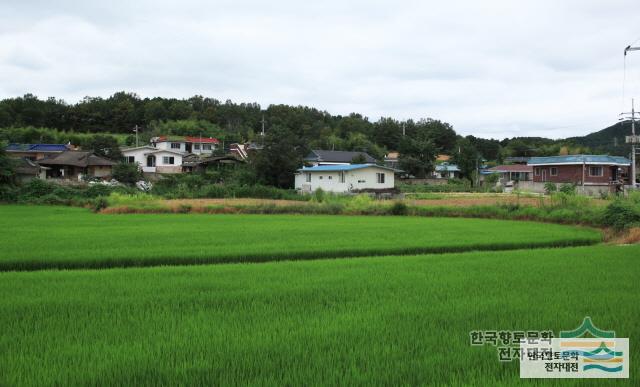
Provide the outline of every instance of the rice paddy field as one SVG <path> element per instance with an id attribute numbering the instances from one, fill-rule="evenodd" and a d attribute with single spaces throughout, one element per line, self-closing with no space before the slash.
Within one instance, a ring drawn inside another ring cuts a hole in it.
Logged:
<path id="1" fill-rule="evenodd" d="M 0 325 L 0 386 L 47 385 L 465 385 L 475 386 L 548 385 L 636 385 L 639 368 L 640 307 L 640 245 L 617 246 L 600 244 L 599 230 L 537 223 L 468 219 L 384 217 L 237 215 L 102 215 L 75 208 L 0 206 Z M 520 380 L 518 362 L 499 362 L 495 346 L 470 346 L 471 330 L 565 330 L 577 327 L 586 315 L 601 329 L 615 330 L 617 337 L 630 337 L 631 380 Z M 422 247 L 441 254 L 412 254 Z M 225 251 L 225 255 L 211 255 L 211 251 Z"/>
<path id="2" fill-rule="evenodd" d="M 176 214 L 96 215 L 83 208 L 31 206 L 1 206 L 0 211 L 0 227 L 10 231 L 0 234 L 0 270 L 16 270 L 54 268 L 88 268 L 205 263 L 242 262 L 416 253 L 434 253 L 479 250 L 497 250 L 519 248 L 580 245 L 598 243 L 601 239 L 600 233 L 594 229 L 528 222 L 451 218 L 306 215 L 238 215 Z"/>

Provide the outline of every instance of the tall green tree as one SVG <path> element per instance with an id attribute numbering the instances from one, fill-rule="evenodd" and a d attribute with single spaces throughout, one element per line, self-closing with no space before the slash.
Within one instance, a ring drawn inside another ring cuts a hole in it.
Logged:
<path id="1" fill-rule="evenodd" d="M 82 146 L 83 149 L 93 151 L 96 155 L 100 156 L 105 157 L 114 161 L 120 161 L 123 157 L 119 147 L 118 141 L 115 137 L 107 135 L 96 135 L 89 138 Z"/>
<path id="2" fill-rule="evenodd" d="M 407 136 L 404 137 L 400 144 L 399 151 L 399 165 L 402 170 L 418 178 L 426 178 L 434 170 L 435 162 L 437 155 L 437 149 L 432 140 L 423 135 L 415 139 Z"/>
<path id="3" fill-rule="evenodd" d="M 3 142 L 0 142 L 0 185 L 9 185 L 14 183 L 15 174 L 14 165 L 14 160 L 9 157 L 6 153 L 5 149 L 7 144 Z"/>
<path id="4" fill-rule="evenodd" d="M 461 177 L 468 179 L 473 184 L 477 172 L 477 168 L 480 162 L 481 162 L 479 153 L 468 138 L 460 138 L 456 144 L 456 152 L 453 153 L 452 162 L 456 164 L 460 170 Z"/>
<path id="5" fill-rule="evenodd" d="M 262 183 L 282 188 L 292 188 L 294 181 L 294 175 L 297 170 L 302 164 L 302 155 L 305 150 L 301 145 L 292 130 L 284 126 L 277 125 L 270 128 L 264 139 L 264 148 L 256 152 L 250 159 L 250 163 L 254 166 L 258 180 Z"/>

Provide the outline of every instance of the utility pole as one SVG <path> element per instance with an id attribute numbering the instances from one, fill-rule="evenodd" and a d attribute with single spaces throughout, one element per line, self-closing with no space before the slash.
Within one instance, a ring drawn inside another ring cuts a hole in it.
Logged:
<path id="1" fill-rule="evenodd" d="M 265 132 L 265 122 L 264 113 L 262 116 L 261 125 L 262 123 L 261 128 L 261 136 L 263 136 L 264 138 Z"/>
<path id="2" fill-rule="evenodd" d="M 138 125 L 135 125 L 134 129 L 133 131 L 135 132 L 136 146 L 137 148 L 139 145 L 138 138 L 138 134 L 139 130 Z"/>
<path id="3" fill-rule="evenodd" d="M 632 124 L 632 136 L 626 138 L 626 142 L 631 144 L 631 180 L 630 178 L 631 187 L 635 189 L 636 187 L 636 145 L 639 142 L 635 132 L 635 116 L 634 101 L 632 98 L 631 126 Z M 631 51 L 640 51 L 640 47 L 633 47 L 629 44 L 624 50 L 625 61 L 626 59 L 627 53 Z"/>
<path id="4" fill-rule="evenodd" d="M 632 129 L 631 150 L 632 154 L 631 165 L 631 184 L 634 189 L 636 188 L 636 152 L 635 145 L 637 141 L 635 129 L 635 114 L 634 101 L 632 98 L 632 115 L 631 121 Z"/>
<path id="5" fill-rule="evenodd" d="M 640 138 L 636 136 L 635 125 L 635 112 L 634 99 L 632 99 L 632 109 L 630 113 L 623 113 L 620 115 L 630 115 L 632 135 L 630 136 L 626 136 L 626 143 L 631 143 L 631 164 L 630 179 L 631 187 L 634 188 L 636 187 L 636 146 L 639 142 Z"/>
<path id="6" fill-rule="evenodd" d="M 406 126 L 405 122 L 403 122 L 402 127 L 402 136 L 404 137 L 406 134 Z"/>

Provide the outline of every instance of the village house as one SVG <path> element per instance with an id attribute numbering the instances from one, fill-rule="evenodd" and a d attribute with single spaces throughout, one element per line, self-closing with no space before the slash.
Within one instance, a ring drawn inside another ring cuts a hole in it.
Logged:
<path id="1" fill-rule="evenodd" d="M 187 156 L 187 153 L 168 149 L 160 149 L 150 146 L 139 146 L 141 147 L 125 148 L 121 149 L 125 163 L 138 163 L 143 173 L 181 173 L 182 169 L 183 157 Z"/>
<path id="2" fill-rule="evenodd" d="M 395 173 L 400 172 L 392 168 L 371 164 L 336 164 L 334 165 L 324 165 L 300 168 L 295 176 L 295 188 L 304 193 L 310 193 L 319 188 L 325 191 L 337 193 L 344 193 L 364 191 L 376 192 L 393 189 L 395 186 Z"/>
<path id="3" fill-rule="evenodd" d="M 516 164 L 511 165 L 500 165 L 486 169 L 485 171 L 489 173 L 496 173 L 500 175 L 500 182 L 504 184 L 511 181 L 515 182 L 526 181 L 533 181 L 533 167 L 528 165 Z"/>
<path id="4" fill-rule="evenodd" d="M 630 160 L 624 157 L 603 155 L 571 155 L 567 156 L 533 157 L 529 160 L 528 165 L 533 168 L 533 189 L 542 192 L 546 183 L 565 184 L 576 184 L 586 194 L 593 194 L 614 192 L 629 183 Z"/>
<path id="5" fill-rule="evenodd" d="M 46 171 L 50 169 L 41 165 L 37 162 L 25 157 L 23 157 L 16 159 L 15 172 L 17 181 L 22 182 L 27 182 L 34 179 L 46 179 Z"/>
<path id="6" fill-rule="evenodd" d="M 433 177 L 437 179 L 454 179 L 460 177 L 460 170 L 458 166 L 454 164 L 450 164 L 447 162 L 443 162 L 442 164 L 436 165 L 433 173 Z"/>
<path id="7" fill-rule="evenodd" d="M 259 151 L 263 149 L 263 145 L 255 142 L 249 142 L 244 144 L 238 143 L 233 143 L 229 145 L 229 153 L 239 159 L 244 161 L 247 160 L 252 153 Z"/>
<path id="8" fill-rule="evenodd" d="M 386 155 L 385 156 L 384 161 L 384 165 L 388 167 L 396 169 L 399 168 L 399 152 L 390 152 Z"/>
<path id="9" fill-rule="evenodd" d="M 46 178 L 71 179 L 81 180 L 86 177 L 109 178 L 112 173 L 112 167 L 117 163 L 88 151 L 66 151 L 55 156 L 37 161 L 38 164 L 47 168 L 46 173 Z"/>
<path id="10" fill-rule="evenodd" d="M 234 167 L 245 162 L 241 159 L 234 154 L 222 156 L 213 156 L 203 157 L 192 154 L 183 157 L 182 162 L 182 168 L 183 172 L 201 172 L 212 167 L 223 168 Z"/>
<path id="11" fill-rule="evenodd" d="M 309 165 L 315 166 L 330 165 L 346 165 L 350 164 L 355 160 L 359 158 L 363 159 L 364 164 L 375 164 L 377 160 L 365 152 L 353 151 L 340 151 L 318 150 L 313 150 L 304 158 L 304 162 Z"/>
<path id="12" fill-rule="evenodd" d="M 219 140 L 214 138 L 195 137 L 185 136 L 159 136 L 151 139 L 150 145 L 146 145 L 137 147 L 121 148 L 125 163 L 136 163 L 144 173 L 172 174 L 185 172 L 193 170 L 195 166 L 203 165 L 198 159 L 202 159 L 203 162 L 210 159 L 214 151 L 218 149 Z M 188 161 L 185 165 L 185 160 Z"/>
<path id="13" fill-rule="evenodd" d="M 5 148 L 8 156 L 16 158 L 26 158 L 30 160 L 35 161 L 54 156 L 66 151 L 74 149 L 70 145 L 60 144 L 23 144 L 11 143 Z"/>
<path id="14" fill-rule="evenodd" d="M 150 142 L 152 147 L 161 150 L 168 150 L 185 154 L 210 155 L 218 148 L 219 140 L 214 138 L 183 136 L 160 136 L 152 138 Z"/>

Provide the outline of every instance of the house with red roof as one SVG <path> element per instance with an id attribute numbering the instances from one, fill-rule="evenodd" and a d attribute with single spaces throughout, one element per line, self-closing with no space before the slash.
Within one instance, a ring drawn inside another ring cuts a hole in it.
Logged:
<path id="1" fill-rule="evenodd" d="M 192 164 L 198 164 L 198 159 L 209 159 L 220 144 L 218 139 L 209 137 L 181 136 L 158 136 L 151 139 L 149 145 L 121 149 L 126 163 L 137 163 L 143 172 L 153 174 L 157 173 L 162 174 L 180 173 L 191 170 Z M 190 165 L 185 169 L 185 160 L 190 160 Z"/>
<path id="2" fill-rule="evenodd" d="M 168 150 L 187 154 L 210 155 L 219 147 L 219 140 L 215 138 L 209 137 L 179 136 L 159 136 L 151 139 L 151 146 L 160 150 Z"/>

